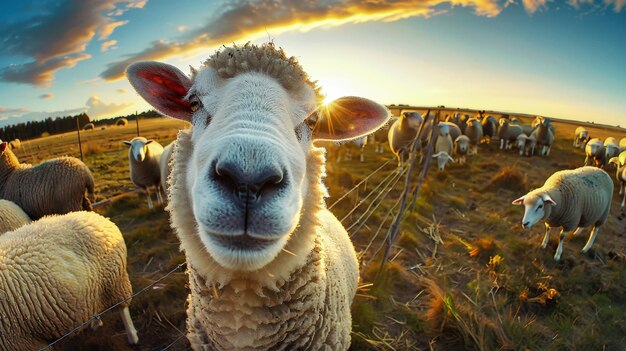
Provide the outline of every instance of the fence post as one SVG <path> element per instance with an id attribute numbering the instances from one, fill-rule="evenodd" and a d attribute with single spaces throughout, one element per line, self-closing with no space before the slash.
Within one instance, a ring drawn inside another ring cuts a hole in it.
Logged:
<path id="1" fill-rule="evenodd" d="M 77 116 L 75 117 L 76 123 L 77 132 L 78 138 L 78 142 L 79 146 L 80 156 L 81 161 L 83 161 L 83 154 L 81 142 L 80 134 L 79 117 Z"/>
<path id="2" fill-rule="evenodd" d="M 137 136 L 140 136 L 139 123 L 139 117 L 136 110 L 135 114 L 136 120 L 136 126 Z"/>

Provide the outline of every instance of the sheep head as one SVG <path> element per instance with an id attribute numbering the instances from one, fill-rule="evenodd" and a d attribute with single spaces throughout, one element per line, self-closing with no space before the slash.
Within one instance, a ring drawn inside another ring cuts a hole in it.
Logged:
<path id="1" fill-rule="evenodd" d="M 525 229 L 529 229 L 540 220 L 550 215 L 551 206 L 558 206 L 548 193 L 532 193 L 532 192 L 517 199 L 512 202 L 513 205 L 525 205 L 525 212 L 522 221 L 522 227 Z"/>
<path id="2" fill-rule="evenodd" d="M 135 158 L 133 159 L 139 162 L 143 162 L 145 158 L 146 152 L 146 145 L 150 144 L 154 140 L 148 140 L 142 137 L 136 137 L 129 141 L 124 141 L 124 144 L 130 146 L 129 151 L 129 156 Z"/>
<path id="3" fill-rule="evenodd" d="M 228 269 L 243 271 L 258 270 L 272 261 L 285 246 L 299 223 L 304 199 L 308 187 L 307 156 L 314 140 L 340 141 L 357 139 L 377 129 L 389 119 L 391 113 L 383 106 L 364 98 L 345 97 L 320 107 L 316 88 L 300 75 L 292 74 L 286 82 L 275 76 L 275 70 L 254 67 L 263 60 L 241 61 L 225 68 L 209 64 L 211 59 L 190 78 L 173 66 L 154 62 L 140 62 L 129 66 L 126 73 L 132 85 L 142 97 L 160 112 L 191 123 L 191 154 L 188 159 L 187 173 L 175 176 L 182 177 L 190 194 L 194 218 L 197 224 L 197 232 L 206 250 L 217 263 Z M 246 56 L 245 50 L 267 49 L 267 45 L 262 47 L 250 46 L 230 48 L 212 57 L 227 55 L 234 61 Z M 293 58 L 285 59 L 282 49 L 268 60 L 280 60 L 278 67 L 295 64 Z M 302 84 L 293 83 L 297 79 L 303 80 Z"/>

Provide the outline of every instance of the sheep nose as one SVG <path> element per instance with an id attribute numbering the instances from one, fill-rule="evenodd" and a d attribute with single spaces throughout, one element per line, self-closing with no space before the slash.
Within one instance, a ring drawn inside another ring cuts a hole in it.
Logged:
<path id="1" fill-rule="evenodd" d="M 528 229 L 529 227 L 530 221 L 528 221 L 523 223 L 522 222 L 522 226 L 524 229 Z"/>
<path id="2" fill-rule="evenodd" d="M 275 167 L 269 166 L 256 170 L 252 173 L 245 173 L 237 164 L 228 162 L 222 163 L 217 162 L 213 168 L 213 177 L 220 186 L 225 190 L 232 193 L 236 199 L 247 205 L 254 204 L 260 201 L 262 195 L 269 196 L 281 189 L 285 185 L 283 171 Z"/>

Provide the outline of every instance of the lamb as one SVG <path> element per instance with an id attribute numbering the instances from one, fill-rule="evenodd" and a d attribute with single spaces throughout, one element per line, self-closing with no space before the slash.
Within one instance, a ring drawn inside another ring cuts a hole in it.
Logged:
<path id="1" fill-rule="evenodd" d="M 579 147 L 584 148 L 584 144 L 590 139 L 589 134 L 586 128 L 580 126 L 576 128 L 575 132 L 575 136 L 573 144 L 574 147 Z"/>
<path id="2" fill-rule="evenodd" d="M 48 216 L 0 236 L 0 290 L 2 294 L 0 301 L 0 313 L 4 321 L 0 325 L 0 351 L 36 350 L 46 346 L 103 310 L 123 300 L 121 312 L 129 343 L 136 344 L 138 339 L 128 308 L 132 291 L 126 265 L 127 252 L 123 237 L 115 224 L 93 212 L 80 211 L 62 215 Z"/>
<path id="3" fill-rule="evenodd" d="M 594 166 L 599 168 L 603 168 L 606 162 L 606 154 L 604 150 L 604 144 L 601 140 L 597 138 L 592 138 L 586 145 L 585 150 L 586 156 L 584 164 L 586 166 L 593 162 Z"/>
<path id="4" fill-rule="evenodd" d="M 6 232 L 11 231 L 31 222 L 31 221 L 27 214 L 18 206 L 14 203 L 10 201 L 4 200 L 0 200 L 0 234 Z"/>
<path id="5" fill-rule="evenodd" d="M 529 142 L 530 137 L 526 136 L 526 134 L 522 133 L 517 137 L 516 144 L 516 145 L 519 150 L 519 156 L 523 156 L 525 154 L 526 150 L 526 146 L 527 142 Z"/>
<path id="6" fill-rule="evenodd" d="M 170 174 L 171 166 L 170 164 L 173 146 L 176 142 L 174 141 L 165 146 L 159 160 L 160 175 L 161 187 L 164 193 L 167 194 L 168 186 L 167 182 L 169 174 Z"/>
<path id="7" fill-rule="evenodd" d="M 441 171 L 445 170 L 445 166 L 449 160 L 450 161 L 454 162 L 454 159 L 450 156 L 453 152 L 454 145 L 450 134 L 450 130 L 448 125 L 442 123 L 438 125 L 439 132 L 435 141 L 435 146 L 434 153 L 431 157 L 437 159 L 438 166 L 438 170 Z"/>
<path id="8" fill-rule="evenodd" d="M 510 124 L 508 120 L 502 117 L 499 121 L 500 126 L 498 132 L 498 136 L 500 140 L 500 149 L 510 150 L 513 144 L 512 144 L 522 132 L 522 128 L 519 126 Z"/>
<path id="9" fill-rule="evenodd" d="M 464 164 L 466 161 L 466 156 L 468 153 L 470 143 L 470 139 L 466 135 L 462 135 L 458 137 L 457 137 L 454 142 L 454 152 L 455 156 L 457 156 L 459 164 Z"/>
<path id="10" fill-rule="evenodd" d="M 163 189 L 161 185 L 161 172 L 159 164 L 160 158 L 163 152 L 163 147 L 157 142 L 153 140 L 149 140 L 143 137 L 136 137 L 129 141 L 124 141 L 124 144 L 130 146 L 128 155 L 130 166 L 130 179 L 136 186 L 146 192 L 149 210 L 153 208 L 153 204 L 150 193 L 150 188 L 155 187 L 158 204 L 163 204 Z"/>
<path id="11" fill-rule="evenodd" d="M 398 159 L 398 167 L 401 167 L 408 159 L 410 148 L 413 141 L 416 138 L 419 127 L 423 120 L 417 113 L 402 113 L 398 119 L 393 123 L 389 129 L 388 135 L 389 143 L 391 149 Z M 421 135 L 425 135 L 424 130 Z"/>
<path id="12" fill-rule="evenodd" d="M 541 219 L 545 220 L 546 231 L 541 247 L 545 249 L 549 239 L 549 232 L 551 227 L 562 227 L 558 245 L 554 258 L 558 262 L 562 253 L 564 240 L 569 232 L 575 229 L 574 236 L 585 228 L 592 225 L 593 229 L 586 244 L 582 250 L 584 254 L 591 248 L 599 230 L 606 221 L 610 211 L 613 189 L 613 183 L 609 175 L 603 170 L 593 167 L 585 166 L 578 169 L 558 171 L 551 175 L 542 186 L 513 201 L 514 205 L 525 205 L 525 211 L 522 221 L 523 228 L 528 229 Z"/>
<path id="13" fill-rule="evenodd" d="M 494 116 L 488 115 L 490 116 L 483 117 L 481 124 L 482 124 L 483 130 L 483 142 L 490 143 L 492 138 L 496 135 L 498 122 Z"/>
<path id="14" fill-rule="evenodd" d="M 293 57 L 287 58 L 283 50 L 270 43 L 259 46 L 251 45 L 224 47 L 206 61 L 203 68 L 189 78 L 173 66 L 154 62 L 139 62 L 128 67 L 126 74 L 136 91 L 162 114 L 192 122 L 191 129 L 180 131 L 173 154 L 168 210 L 187 260 L 190 290 L 188 301 L 187 335 L 193 350 L 270 349 L 323 349 L 346 350 L 350 343 L 351 321 L 350 308 L 358 283 L 358 265 L 354 248 L 344 228 L 323 203 L 326 190 L 321 181 L 325 171 L 324 150 L 313 145 L 315 140 L 339 141 L 359 138 L 377 129 L 389 119 L 391 113 L 383 106 L 363 98 L 344 97 L 320 108 L 321 98 L 315 85 Z"/>
<path id="15" fill-rule="evenodd" d="M 608 160 L 612 158 L 612 157 L 616 157 L 620 155 L 619 146 L 617 139 L 613 137 L 609 137 L 605 139 L 604 144 L 605 154 L 606 152 L 605 159 Z"/>
<path id="16" fill-rule="evenodd" d="M 619 195 L 623 195 L 622 201 L 620 207 L 622 211 L 626 209 L 626 151 L 622 151 L 618 157 L 614 157 L 609 160 L 610 163 L 615 165 L 617 170 L 616 171 L 616 178 L 620 186 Z"/>
<path id="17" fill-rule="evenodd" d="M 54 214 L 65 214 L 73 211 L 92 210 L 91 204 L 94 200 L 94 178 L 88 167 L 81 161 L 73 157 L 63 157 L 47 160 L 35 166 L 28 164 L 20 164 L 16 156 L 7 146 L 7 142 L 0 142 L 0 198 L 15 202 L 31 219 L 36 220 L 45 215 Z"/>
<path id="18" fill-rule="evenodd" d="M 467 126 L 465 130 L 464 135 L 468 136 L 471 142 L 470 147 L 469 154 L 478 155 L 478 146 L 483 136 L 483 131 L 481 121 L 477 118 L 470 118 L 467 122 Z"/>

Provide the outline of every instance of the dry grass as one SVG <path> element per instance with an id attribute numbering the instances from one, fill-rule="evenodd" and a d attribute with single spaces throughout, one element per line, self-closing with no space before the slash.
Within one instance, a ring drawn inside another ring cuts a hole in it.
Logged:
<path id="1" fill-rule="evenodd" d="M 586 241 L 586 236 L 569 238 L 565 244 L 562 263 L 556 263 L 552 258 L 557 243 L 555 234 L 545 251 L 539 249 L 543 228 L 524 231 L 518 225 L 524 210 L 509 203 L 532 187 L 540 186 L 549 174 L 568 165 L 581 164 L 584 157 L 582 150 L 571 148 L 574 125 L 556 122 L 557 142 L 550 157 L 519 158 L 514 152 L 501 151 L 494 145 L 481 145 L 479 155 L 469 158 L 466 166 L 449 165 L 444 173 L 432 172 L 427 178 L 413 212 L 405 215 L 399 240 L 392 249 L 389 263 L 380 272 L 380 253 L 400 192 L 401 182 L 388 192 L 359 231 L 350 234 L 359 254 L 361 266 L 361 283 L 353 305 L 353 350 L 584 350 L 621 350 L 626 342 L 626 316 L 623 303 L 626 299 L 626 272 L 623 259 L 626 255 L 626 219 L 619 217 L 617 196 L 610 217 L 588 255 L 578 253 Z M 120 227 L 125 237 L 129 252 L 129 271 L 135 292 L 152 282 L 183 260 L 176 238 L 169 227 L 167 216 L 161 208 L 147 210 L 144 197 L 132 196 L 100 210 Z M 176 339 L 185 328 L 186 276 L 177 272 L 132 302 L 131 312 L 139 331 L 141 344 L 133 350 L 159 350 Z M 120 142 L 134 135 L 135 125 L 85 132 L 85 161 L 96 177 L 98 200 L 134 189 L 128 178 L 127 150 Z M 369 146 L 365 152 L 366 162 L 328 162 L 329 205 L 390 158 L 390 154 L 375 154 Z M 105 327 L 94 333 L 87 331 L 60 346 L 58 350 L 129 350 L 117 312 L 105 316 Z M 69 134 L 28 141 L 18 152 L 18 157 L 32 163 L 63 154 L 78 156 L 75 134 Z M 394 161 L 332 208 L 338 219 L 353 211 L 344 223 L 350 225 L 368 208 L 373 198 L 365 199 L 395 168 Z M 172 140 L 182 123 L 171 120 L 155 120 L 142 124 L 142 133 L 165 144 Z M 593 126 L 592 136 L 625 136 Z M 168 350 L 189 350 L 188 344 L 184 338 Z"/>

